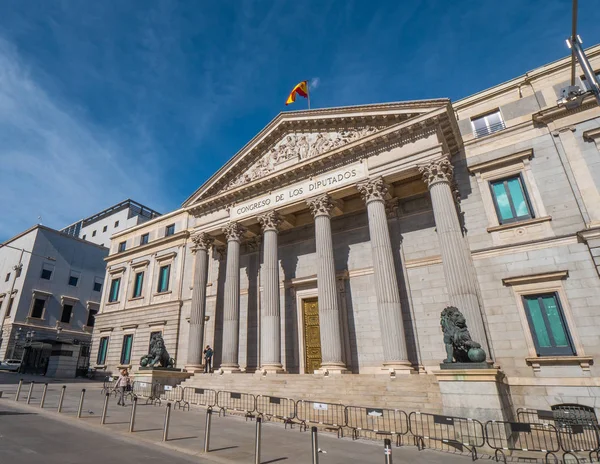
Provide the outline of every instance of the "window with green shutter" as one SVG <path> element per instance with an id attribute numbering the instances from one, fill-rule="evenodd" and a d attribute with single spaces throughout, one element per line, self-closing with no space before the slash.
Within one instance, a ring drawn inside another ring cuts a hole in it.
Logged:
<path id="1" fill-rule="evenodd" d="M 500 224 L 505 224 L 533 218 L 533 213 L 524 185 L 522 177 L 519 175 L 491 182 L 490 186 L 498 219 Z"/>
<path id="2" fill-rule="evenodd" d="M 134 288 L 132 297 L 137 298 L 142 296 L 142 291 L 144 272 L 139 272 L 135 274 L 134 283 Z"/>
<path id="3" fill-rule="evenodd" d="M 561 307 L 560 302 L 556 293 L 536 295 L 528 295 L 523 297 L 526 314 L 538 356 L 545 356 L 576 355 L 575 351 Z"/>
<path id="4" fill-rule="evenodd" d="M 100 365 L 104 365 L 106 361 L 107 349 L 108 347 L 109 337 L 103 337 L 100 339 L 97 360 L 97 364 Z"/>
<path id="5" fill-rule="evenodd" d="M 160 293 L 168 291 L 169 286 L 170 264 L 165 266 L 161 266 L 159 270 L 159 275 L 157 292 Z"/>
<path id="6" fill-rule="evenodd" d="M 121 355 L 121 360 L 120 358 L 121 365 L 125 365 L 130 364 L 131 356 L 133 337 L 132 333 L 127 335 L 124 335 L 123 340 Z"/>
<path id="7" fill-rule="evenodd" d="M 118 301 L 119 293 L 120 282 L 121 278 L 116 278 L 111 281 L 111 285 L 109 293 L 109 302 L 113 302 Z"/>

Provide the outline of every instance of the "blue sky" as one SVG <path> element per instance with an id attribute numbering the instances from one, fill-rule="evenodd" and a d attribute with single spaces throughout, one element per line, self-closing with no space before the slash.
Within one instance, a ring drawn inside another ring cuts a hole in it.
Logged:
<path id="1" fill-rule="evenodd" d="M 0 241 L 38 222 L 40 214 L 45 225 L 59 228 L 129 197 L 162 212 L 172 211 L 281 110 L 290 89 L 301 79 L 312 80 L 311 102 L 314 108 L 440 97 L 457 99 L 495 85 L 569 53 L 563 41 L 570 34 L 570 0 L 493 0 L 315 1 L 134 1 L 16 1 L 3 1 L 0 29 Z M 580 0 L 579 31 L 587 47 L 600 42 L 600 11 L 595 0 Z M 306 102 L 301 98 L 291 109 L 305 109 Z"/>

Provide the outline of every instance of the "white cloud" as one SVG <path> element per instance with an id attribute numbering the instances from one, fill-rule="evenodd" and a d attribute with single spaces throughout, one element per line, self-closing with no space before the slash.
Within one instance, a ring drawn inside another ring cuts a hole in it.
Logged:
<path id="1" fill-rule="evenodd" d="M 157 203 L 160 181 L 145 166 L 155 166 L 156 154 L 145 144 L 144 160 L 136 160 L 135 145 L 93 125 L 80 109 L 48 93 L 43 82 L 35 79 L 12 45 L 0 37 L 0 211 L 2 215 L 0 222 L 0 242 L 37 223 L 41 214 L 45 225 L 60 228 L 83 217 L 90 215 L 126 198 L 130 197 L 157 209 L 162 208 Z"/>
<path id="2" fill-rule="evenodd" d="M 309 88 L 313 90 L 318 88 L 320 84 L 320 79 L 319 77 L 315 77 L 313 78 L 312 78 L 309 84 Z"/>

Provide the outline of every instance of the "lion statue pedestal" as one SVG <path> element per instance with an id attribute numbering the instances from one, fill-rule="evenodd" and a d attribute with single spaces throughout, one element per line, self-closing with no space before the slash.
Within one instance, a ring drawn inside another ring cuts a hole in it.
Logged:
<path id="1" fill-rule="evenodd" d="M 175 359 L 171 358 L 165 346 L 162 334 L 158 333 L 153 335 L 150 344 L 149 353 L 140 359 L 140 366 L 137 372 L 134 373 L 134 381 L 144 386 L 159 384 L 163 386 L 176 386 L 193 374 L 181 372 L 181 369 L 175 368 Z"/>

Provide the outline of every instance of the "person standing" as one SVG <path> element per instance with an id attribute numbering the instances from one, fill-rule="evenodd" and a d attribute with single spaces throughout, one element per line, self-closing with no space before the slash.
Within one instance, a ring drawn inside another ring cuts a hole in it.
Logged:
<path id="1" fill-rule="evenodd" d="M 207 345 L 203 353 L 204 353 L 205 365 L 204 373 L 211 373 L 212 371 L 212 363 L 213 351 L 209 344 Z"/>
<path id="2" fill-rule="evenodd" d="M 118 405 L 125 406 L 125 393 L 129 386 L 131 381 L 129 375 L 128 370 L 123 368 L 120 372 L 120 376 L 117 380 L 115 387 L 117 389 L 118 397 Z"/>

